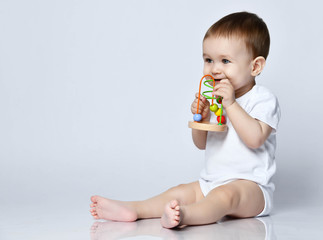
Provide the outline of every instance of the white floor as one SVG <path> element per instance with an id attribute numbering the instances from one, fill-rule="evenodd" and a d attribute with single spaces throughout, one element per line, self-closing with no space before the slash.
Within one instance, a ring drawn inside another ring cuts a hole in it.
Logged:
<path id="1" fill-rule="evenodd" d="M 98 221 L 94 221 L 88 213 L 88 206 L 78 206 L 72 205 L 54 209 L 47 206 L 30 206 L 16 207 L 10 206 L 1 211 L 0 222 L 0 239 L 5 240 L 30 239 L 34 240 L 43 239 L 49 240 L 53 239 L 57 240 L 72 239 L 82 240 L 83 239 L 97 240 L 116 239 L 199 239 L 246 239 L 250 240 L 255 239 L 322 239 L 323 232 L 322 227 L 323 219 L 322 214 L 323 207 L 308 206 L 306 207 L 280 207 L 269 217 L 236 220 L 232 219 L 225 219 L 219 223 L 203 226 L 186 227 L 182 229 L 172 230 L 164 229 L 160 226 L 159 219 L 143 220 L 132 223 Z"/>

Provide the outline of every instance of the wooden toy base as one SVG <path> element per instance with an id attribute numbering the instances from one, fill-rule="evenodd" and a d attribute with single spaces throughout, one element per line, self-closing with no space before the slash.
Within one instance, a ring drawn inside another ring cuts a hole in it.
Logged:
<path id="1" fill-rule="evenodd" d="M 205 131 L 211 131 L 222 132 L 227 131 L 227 125 L 223 124 L 224 125 L 219 125 L 215 123 L 205 122 L 197 122 L 189 121 L 188 125 L 190 128 Z"/>

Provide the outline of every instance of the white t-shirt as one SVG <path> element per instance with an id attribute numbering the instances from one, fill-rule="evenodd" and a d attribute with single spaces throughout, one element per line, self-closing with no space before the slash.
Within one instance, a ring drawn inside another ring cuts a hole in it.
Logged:
<path id="1" fill-rule="evenodd" d="M 237 179 L 245 179 L 253 181 L 261 185 L 265 186 L 269 184 L 273 185 L 270 181 L 276 170 L 275 158 L 276 140 L 276 132 L 280 118 L 280 110 L 277 98 L 269 90 L 262 86 L 255 85 L 251 90 L 235 100 L 250 116 L 267 124 L 273 129 L 270 135 L 262 146 L 256 149 L 248 148 L 240 138 L 233 127 L 229 119 L 226 118 L 228 128 L 228 132 L 208 132 L 205 154 L 205 167 L 201 173 L 201 178 L 208 182 L 219 183 L 227 182 Z M 211 122 L 217 122 L 216 117 L 212 112 L 211 117 Z"/>

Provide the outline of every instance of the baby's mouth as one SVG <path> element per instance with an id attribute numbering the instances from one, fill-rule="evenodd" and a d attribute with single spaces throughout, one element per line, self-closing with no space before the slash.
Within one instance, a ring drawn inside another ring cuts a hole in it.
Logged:
<path id="1" fill-rule="evenodd" d="M 214 85 L 215 84 L 218 82 L 222 80 L 223 79 L 214 79 L 215 81 L 215 83 L 214 82 L 212 79 L 209 79 L 208 83 L 212 88 Z"/>
<path id="2" fill-rule="evenodd" d="M 224 79 L 225 78 L 215 78 L 211 79 L 213 78 L 207 78 L 206 81 L 208 82 L 208 86 L 209 84 L 212 88 L 214 85 L 214 84 L 216 84 L 220 82 L 220 81 Z M 215 80 L 213 82 L 213 79 Z M 215 83 L 214 82 L 215 81 Z"/>
<path id="3" fill-rule="evenodd" d="M 216 79 L 214 78 L 215 81 L 218 82 L 216 81 L 221 81 L 223 79 Z M 210 82 L 213 82 L 213 79 L 206 79 Z"/>

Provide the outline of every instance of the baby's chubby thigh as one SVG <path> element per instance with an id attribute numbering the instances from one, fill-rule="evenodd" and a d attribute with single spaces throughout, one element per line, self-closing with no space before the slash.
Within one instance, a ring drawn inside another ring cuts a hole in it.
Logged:
<path id="1" fill-rule="evenodd" d="M 201 190 L 200 185 L 198 181 L 194 182 L 193 182 L 185 184 L 181 184 L 171 188 L 168 190 L 168 194 L 173 196 L 171 198 L 179 201 L 180 205 L 187 205 L 192 204 L 199 201 L 204 198 L 204 196 Z"/>
<path id="2" fill-rule="evenodd" d="M 263 210 L 265 205 L 265 201 L 263 193 L 258 184 L 252 181 L 248 180 L 239 179 L 217 187 L 210 191 L 205 198 L 214 199 L 216 203 L 220 201 L 226 204 L 225 208 L 227 209 L 227 213 L 225 215 L 241 218 L 253 217 L 258 215 Z"/>

